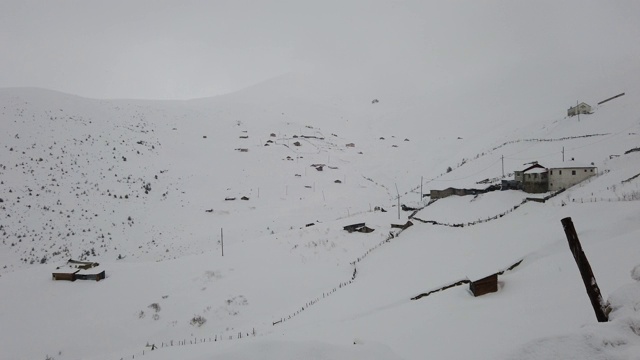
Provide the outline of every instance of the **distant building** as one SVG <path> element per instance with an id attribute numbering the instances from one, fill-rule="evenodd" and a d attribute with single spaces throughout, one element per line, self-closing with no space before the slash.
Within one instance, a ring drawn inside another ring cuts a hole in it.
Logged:
<path id="1" fill-rule="evenodd" d="M 566 189 L 587 179 L 597 173 L 597 168 L 593 165 L 585 165 L 570 161 L 547 167 L 541 165 L 536 163 L 521 171 L 514 171 L 514 180 L 525 192 L 532 193 L 541 193 Z"/>
<path id="2" fill-rule="evenodd" d="M 582 103 L 568 109 L 567 112 L 567 116 L 571 117 L 580 114 L 591 114 L 592 112 L 592 107 L 586 103 L 582 102 Z"/>
<path id="3" fill-rule="evenodd" d="M 475 297 L 498 291 L 498 273 L 470 282 L 470 290 Z"/>
<path id="4" fill-rule="evenodd" d="M 562 165 L 549 168 L 549 191 L 556 191 L 562 189 L 566 189 L 583 181 L 597 174 L 597 168 L 592 165 L 583 165 L 572 162 L 567 162 L 566 165 Z"/>
<path id="5" fill-rule="evenodd" d="M 53 280 L 65 280 L 69 281 L 82 280 L 93 280 L 98 281 L 106 278 L 105 270 L 100 268 L 99 263 L 93 262 L 78 261 L 70 259 L 65 265 L 59 266 L 57 267 L 55 272 L 52 273 Z"/>
<path id="6" fill-rule="evenodd" d="M 521 183 L 517 182 L 516 180 L 502 179 L 501 182 L 501 189 L 499 190 L 522 190 L 521 187 Z"/>

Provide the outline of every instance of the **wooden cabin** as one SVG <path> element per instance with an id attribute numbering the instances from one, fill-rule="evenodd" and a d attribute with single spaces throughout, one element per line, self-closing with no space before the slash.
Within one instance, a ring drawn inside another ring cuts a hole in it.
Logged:
<path id="1" fill-rule="evenodd" d="M 470 282 L 470 290 L 475 297 L 498 291 L 498 275 L 497 273 L 478 280 Z"/>
<path id="2" fill-rule="evenodd" d="M 52 275 L 53 280 L 59 280 L 74 281 L 76 280 L 75 275 L 79 270 L 74 270 L 69 268 L 69 269 L 58 271 L 60 272 L 53 272 Z"/>
<path id="3" fill-rule="evenodd" d="M 66 264 L 57 267 L 55 272 L 52 273 L 53 280 L 64 280 L 68 281 L 83 280 L 92 280 L 99 281 L 106 278 L 106 274 L 105 270 L 98 266 L 101 264 L 95 262 L 79 261 L 69 259 Z"/>

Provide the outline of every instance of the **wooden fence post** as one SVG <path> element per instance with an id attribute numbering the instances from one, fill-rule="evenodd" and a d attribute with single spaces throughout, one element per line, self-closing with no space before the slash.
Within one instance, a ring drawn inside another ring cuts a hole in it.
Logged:
<path id="1" fill-rule="evenodd" d="M 605 310 L 605 304 L 589 263 L 583 251 L 573 224 L 571 218 L 568 217 L 561 220 L 569 245 L 582 277 L 585 287 L 598 321 L 601 322 L 608 322 L 608 316 Z"/>

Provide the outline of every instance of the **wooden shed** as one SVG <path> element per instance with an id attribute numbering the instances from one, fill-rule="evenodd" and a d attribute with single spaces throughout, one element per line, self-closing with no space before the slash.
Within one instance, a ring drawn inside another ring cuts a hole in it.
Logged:
<path id="1" fill-rule="evenodd" d="M 77 273 L 75 275 L 75 279 L 80 280 L 92 280 L 99 281 L 106 278 L 106 274 L 104 270 L 100 271 L 98 270 L 92 271 L 90 271 L 94 269 L 89 269 L 91 270 L 81 270 Z"/>
<path id="2" fill-rule="evenodd" d="M 343 227 L 343 229 L 351 233 L 365 226 L 365 223 L 358 223 L 349 225 Z"/>
<path id="3" fill-rule="evenodd" d="M 359 228 L 355 231 L 357 231 L 361 233 L 370 233 L 375 231 L 375 230 L 366 226 L 364 226 Z"/>
<path id="4" fill-rule="evenodd" d="M 370 233 L 376 230 L 371 228 L 370 228 L 365 225 L 365 223 L 355 223 L 357 224 L 347 225 L 342 228 L 350 233 L 356 232 L 365 233 Z"/>
<path id="5" fill-rule="evenodd" d="M 475 297 L 480 296 L 489 293 L 498 292 L 498 273 L 491 275 L 481 279 L 470 282 L 470 290 Z"/>
<path id="6" fill-rule="evenodd" d="M 57 267 L 55 272 L 52 273 L 53 280 L 64 280 L 68 281 L 83 280 L 93 280 L 98 281 L 106 278 L 105 270 L 101 268 L 99 263 L 86 261 L 80 261 L 69 259 L 66 264 Z"/>
<path id="7" fill-rule="evenodd" d="M 53 280 L 59 280 L 74 281 L 76 280 L 75 275 L 79 270 L 75 270 L 69 269 L 67 270 L 61 270 L 60 272 L 56 272 L 52 273 L 52 276 Z"/>

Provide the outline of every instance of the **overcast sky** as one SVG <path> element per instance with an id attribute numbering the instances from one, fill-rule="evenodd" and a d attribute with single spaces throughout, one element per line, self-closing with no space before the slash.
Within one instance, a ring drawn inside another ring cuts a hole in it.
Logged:
<path id="1" fill-rule="evenodd" d="M 586 75 L 612 81 L 612 88 L 620 86 L 619 79 L 640 80 L 640 1 L 535 1 L 319 0 L 190 1 L 186 0 L 0 0 L 0 87 L 35 86 L 96 98 L 182 99 L 211 96 L 234 91 L 288 72 L 317 72 L 364 79 L 373 74 L 415 87 L 431 84 L 434 89 L 459 88 L 465 84 L 493 83 L 492 87 L 529 86 L 543 89 L 554 78 L 559 82 L 575 81 L 575 87 L 588 86 L 581 78 Z"/>

